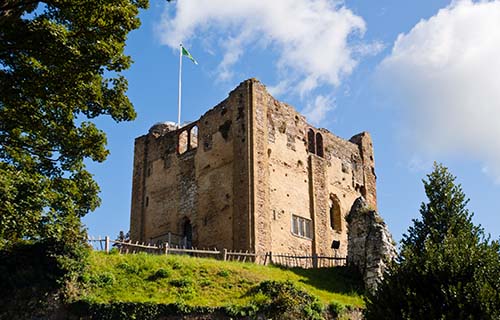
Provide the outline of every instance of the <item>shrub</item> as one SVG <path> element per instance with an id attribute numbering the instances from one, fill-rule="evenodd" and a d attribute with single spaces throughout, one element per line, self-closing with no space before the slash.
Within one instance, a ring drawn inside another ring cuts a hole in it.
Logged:
<path id="1" fill-rule="evenodd" d="M 217 274 L 218 276 L 223 277 L 228 277 L 230 275 L 230 271 L 228 270 L 222 269 L 224 270 L 220 270 Z"/>
<path id="2" fill-rule="evenodd" d="M 163 269 L 165 268 L 159 268 L 154 274 L 147 278 L 149 279 L 147 280 L 154 281 L 161 279 L 167 278 L 171 275 L 170 274 L 169 270 Z"/>
<path id="3" fill-rule="evenodd" d="M 346 309 L 345 305 L 332 301 L 328 306 L 328 310 L 330 314 L 334 317 L 338 317 L 343 313 L 344 313 Z"/>
<path id="4" fill-rule="evenodd" d="M 125 262 L 122 262 L 117 265 L 117 268 L 121 269 L 127 273 L 132 274 L 139 274 L 139 270 L 138 266 L 134 265 L 131 265 Z"/>
<path id="5" fill-rule="evenodd" d="M 191 286 L 193 282 L 192 279 L 184 277 L 184 278 L 170 280 L 169 284 L 173 286 L 178 288 L 189 287 Z"/>
<path id="6" fill-rule="evenodd" d="M 323 306 L 316 297 L 311 295 L 297 287 L 290 281 L 283 282 L 279 281 L 262 281 L 254 290 L 255 298 L 252 303 L 260 313 L 263 313 L 266 317 L 274 319 L 322 319 Z"/>

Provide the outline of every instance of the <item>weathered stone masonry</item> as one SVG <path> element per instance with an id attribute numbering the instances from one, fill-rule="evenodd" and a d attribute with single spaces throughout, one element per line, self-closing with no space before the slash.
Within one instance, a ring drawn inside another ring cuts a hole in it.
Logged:
<path id="1" fill-rule="evenodd" d="M 188 237 L 192 246 L 224 248 L 262 253 L 267 251 L 305 254 L 333 255 L 332 243 L 337 240 L 340 244 L 337 254 L 344 257 L 347 253 L 347 229 L 345 218 L 355 200 L 360 196 L 364 197 L 372 208 L 377 209 L 376 182 L 372 141 L 367 132 L 356 135 L 348 141 L 335 136 L 327 130 L 314 128 L 292 107 L 273 98 L 259 81 L 251 79 L 243 82 L 223 101 L 196 121 L 179 129 L 171 124 L 157 124 L 150 129 L 149 133 L 136 139 L 135 144 L 131 218 L 131 237 L 133 241 L 156 242 L 165 240 L 169 232 Z"/>

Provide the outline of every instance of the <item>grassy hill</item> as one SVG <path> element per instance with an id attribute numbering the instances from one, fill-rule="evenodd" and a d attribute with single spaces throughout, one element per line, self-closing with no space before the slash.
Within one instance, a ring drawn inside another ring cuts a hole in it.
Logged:
<path id="1" fill-rule="evenodd" d="M 290 307 L 299 304 L 301 297 L 306 297 L 303 308 L 311 308 L 311 318 L 315 318 L 315 312 L 321 309 L 330 309 L 334 314 L 344 309 L 363 308 L 359 278 L 348 269 L 344 267 L 316 269 L 284 269 L 272 266 L 262 266 L 252 263 L 224 262 L 211 259 L 193 258 L 186 256 L 161 256 L 141 254 L 128 255 L 112 254 L 107 255 L 101 252 L 91 252 L 89 266 L 79 280 L 81 288 L 76 299 L 78 303 L 82 303 L 91 309 L 100 306 L 106 310 L 111 305 L 120 305 L 122 309 L 135 309 L 131 306 L 159 305 L 175 309 L 176 312 L 195 312 L 202 313 L 217 310 L 237 316 L 243 316 L 262 311 L 267 308 L 280 308 L 280 304 Z"/>
<path id="2" fill-rule="evenodd" d="M 136 254 L 124 255 L 115 253 L 107 254 L 80 247 L 61 255 L 41 243 L 32 244 L 26 243 L 0 252 L 0 320 L 7 319 L 156 319 L 164 320 L 177 319 L 195 320 L 224 319 L 255 319 L 262 315 L 266 319 L 331 319 L 340 314 L 359 311 L 363 306 L 361 282 L 356 272 L 343 267 L 318 269 L 284 269 L 272 266 L 263 266 L 252 263 L 226 262 L 185 256 Z M 349 315 L 339 318 L 350 319 Z"/>

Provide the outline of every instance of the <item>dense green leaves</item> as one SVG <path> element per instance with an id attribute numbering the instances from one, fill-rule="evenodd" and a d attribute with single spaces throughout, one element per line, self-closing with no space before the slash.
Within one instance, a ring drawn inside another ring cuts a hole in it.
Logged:
<path id="1" fill-rule="evenodd" d="M 126 96 L 127 80 L 119 73 L 129 67 L 132 60 L 123 53 L 128 32 L 139 27 L 138 9 L 147 7 L 148 0 L 94 0 L 12 1 L 8 0 L 0 4 L 0 227 L 0 238 L 5 242 L 26 238 L 59 237 L 66 227 L 78 227 L 77 219 L 99 206 L 98 187 L 90 173 L 85 170 L 84 159 L 103 161 L 107 155 L 105 134 L 88 120 L 105 114 L 116 121 L 127 121 L 136 118 L 133 106 Z"/>
<path id="2" fill-rule="evenodd" d="M 497 242 L 490 242 L 480 227 L 474 225 L 471 220 L 472 214 L 465 208 L 468 202 L 460 186 L 455 184 L 455 178 L 443 165 L 435 165 L 434 170 L 423 183 L 429 201 L 421 205 L 421 220 L 414 220 L 402 242 L 401 252 L 397 262 L 391 266 L 374 295 L 368 296 L 366 316 L 369 319 L 498 319 L 500 315 L 500 249 Z"/>

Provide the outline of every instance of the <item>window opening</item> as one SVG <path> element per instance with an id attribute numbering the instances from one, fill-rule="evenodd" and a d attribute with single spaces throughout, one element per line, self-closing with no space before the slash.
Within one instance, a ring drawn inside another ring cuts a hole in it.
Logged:
<path id="1" fill-rule="evenodd" d="M 311 153 L 315 153 L 315 135 L 313 130 L 311 129 L 309 129 L 308 132 L 308 151 Z"/>
<path id="2" fill-rule="evenodd" d="M 190 130 L 189 137 L 189 150 L 194 149 L 198 147 L 198 128 L 197 126 L 193 126 Z"/>
<path id="3" fill-rule="evenodd" d="M 323 143 L 323 139 L 321 134 L 320 133 L 316 133 L 316 155 L 320 156 L 318 157 L 322 157 L 324 156 Z"/>
<path id="4" fill-rule="evenodd" d="M 331 195 L 330 198 L 330 224 L 332 229 L 336 231 L 342 231 L 342 215 L 341 211 L 340 202 L 337 196 L 335 195 Z"/>
<path id="5" fill-rule="evenodd" d="M 292 215 L 292 230 L 291 230 L 293 234 L 298 236 L 310 239 L 312 239 L 312 224 L 311 220 L 301 217 L 294 215 Z"/>
<path id="6" fill-rule="evenodd" d="M 320 157 L 324 157 L 323 137 L 322 136 L 319 132 L 315 133 L 313 129 L 309 128 L 307 138 L 308 147 L 307 145 L 308 151 L 309 153 L 313 153 Z"/>
<path id="7" fill-rule="evenodd" d="M 178 141 L 178 153 L 181 154 L 185 153 L 188 149 L 188 132 L 185 130 L 179 134 Z"/>

